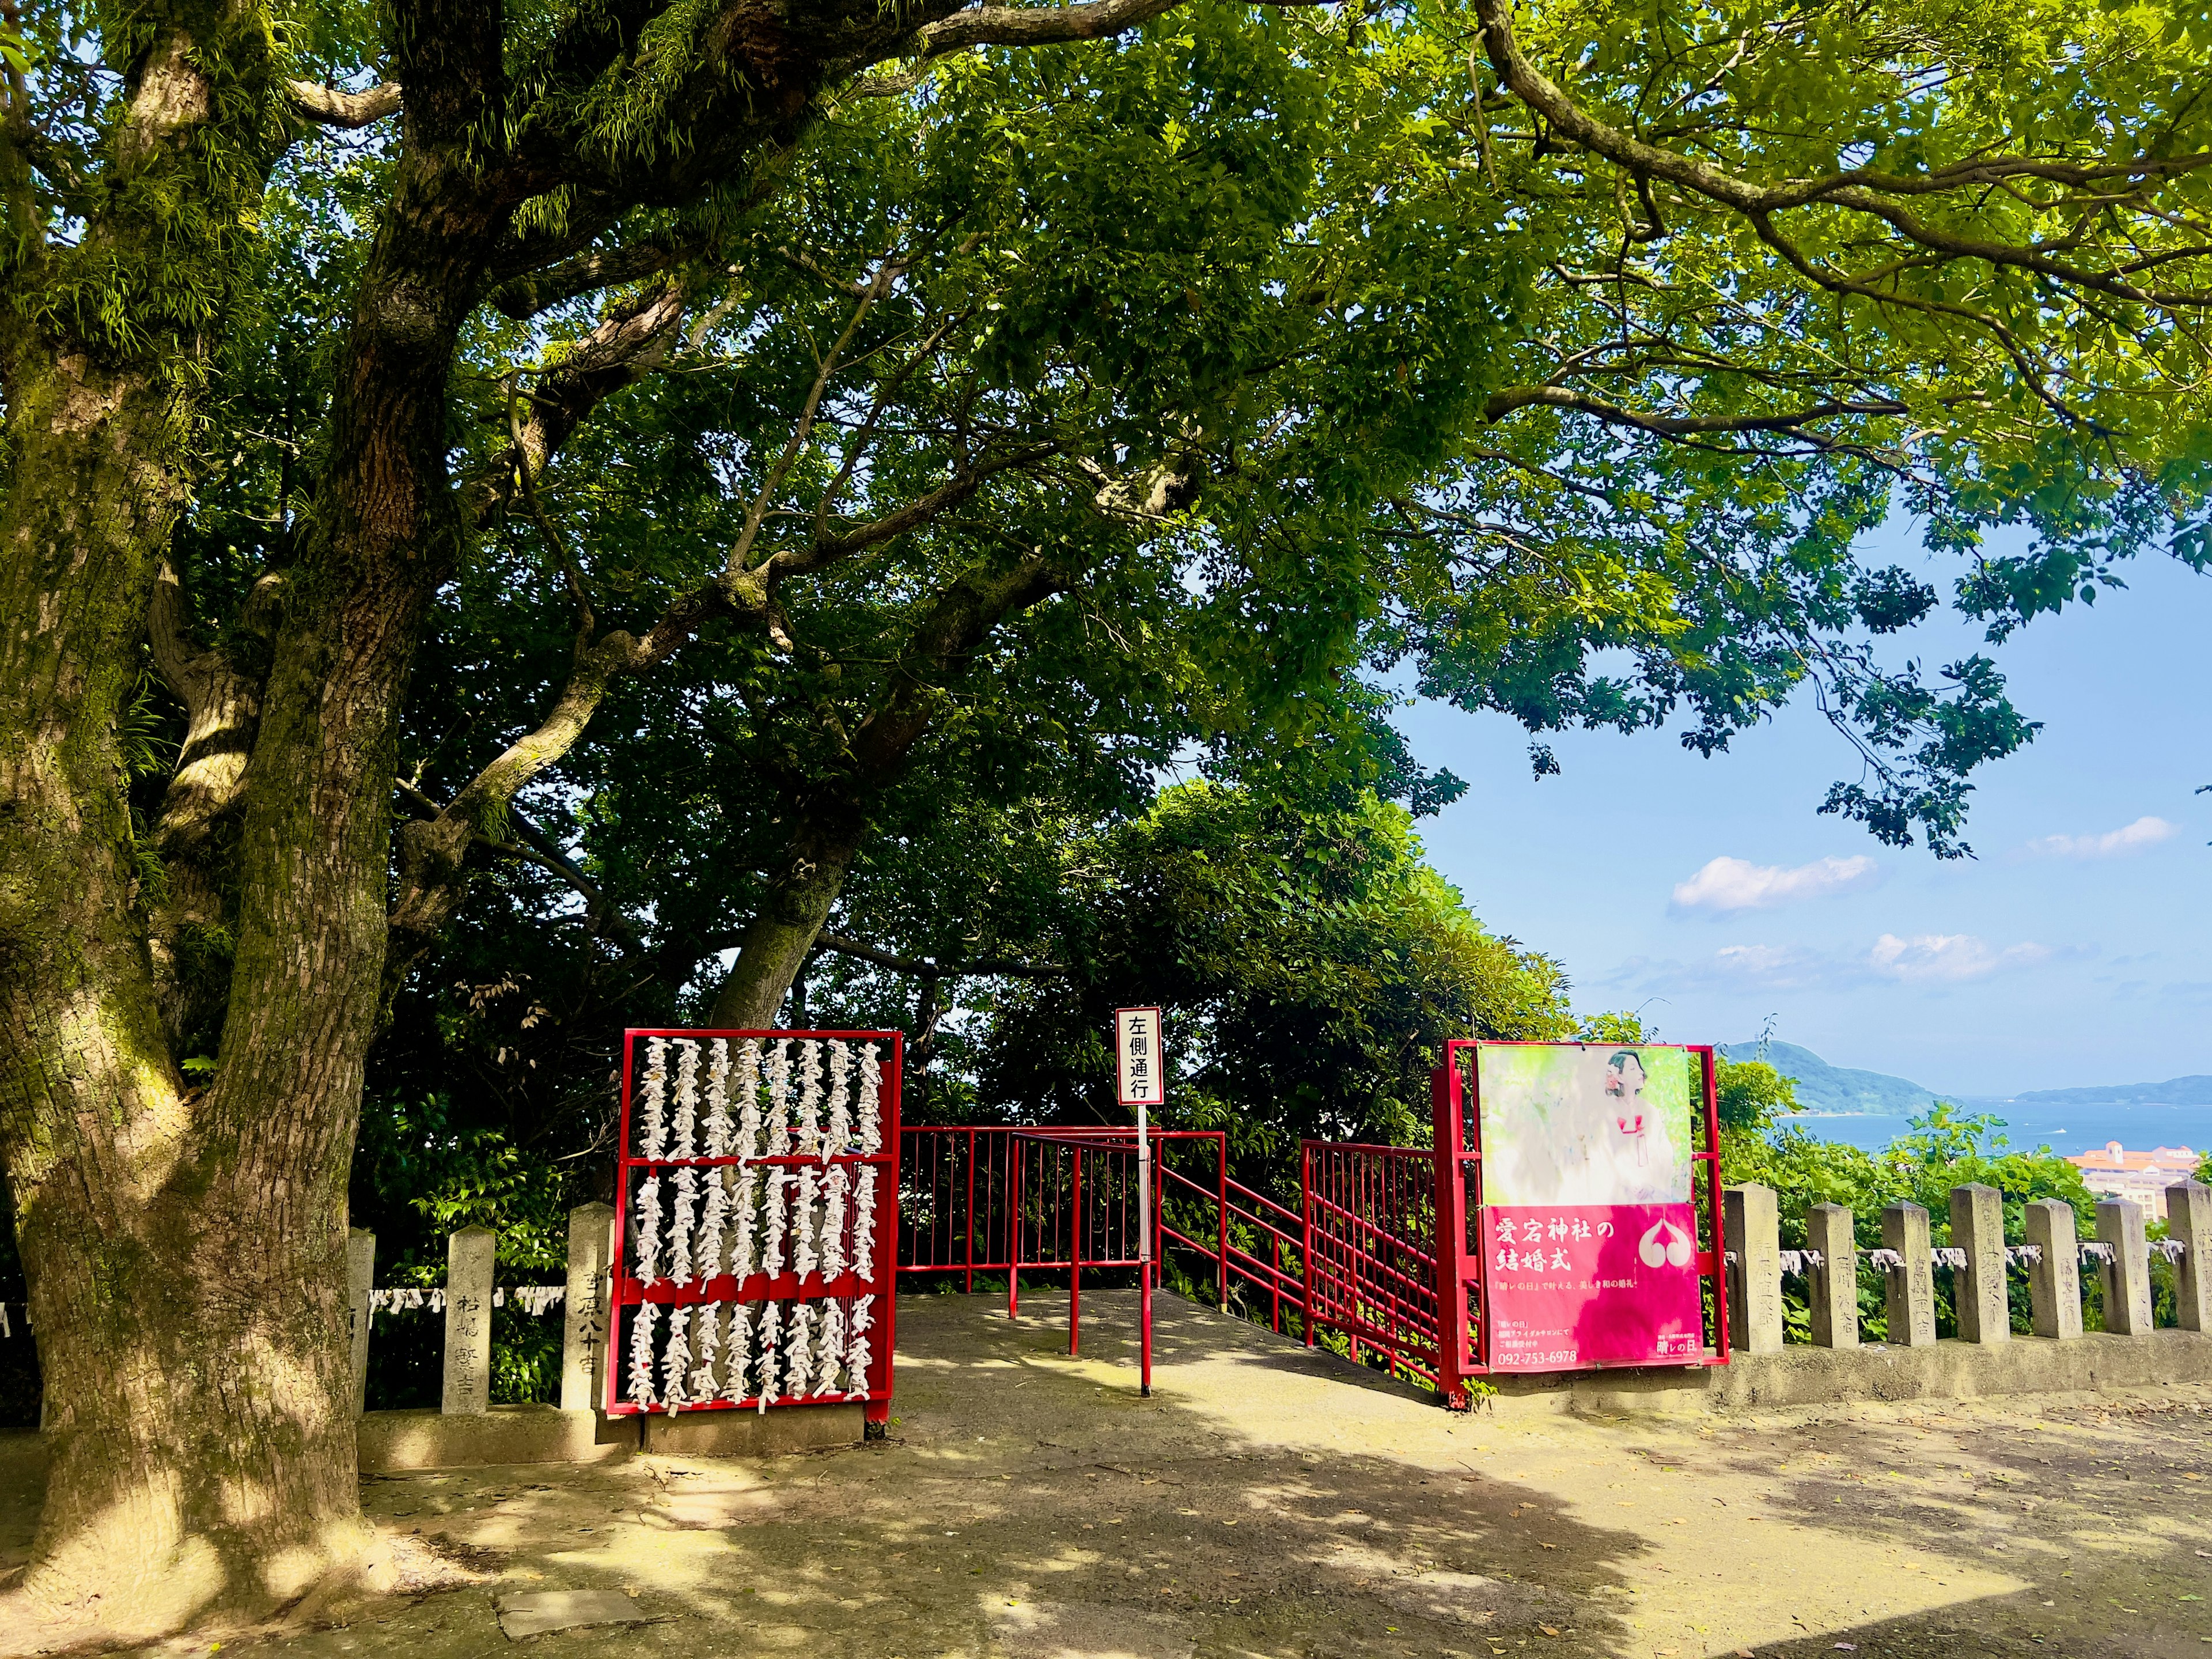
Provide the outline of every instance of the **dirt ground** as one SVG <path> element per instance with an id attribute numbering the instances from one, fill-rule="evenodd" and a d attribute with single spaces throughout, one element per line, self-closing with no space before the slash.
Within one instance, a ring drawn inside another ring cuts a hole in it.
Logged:
<path id="1" fill-rule="evenodd" d="M 663 1457 L 583 1469 L 534 1466 L 369 1479 L 363 1494 L 370 1516 L 462 1582 L 356 1613 L 349 1624 L 229 1641 L 223 1659 L 487 1659 L 515 1646 L 556 1650 L 544 1659 L 793 1654 L 861 1659 L 1320 1659 L 1323 1656 L 1820 1656 L 2212 1655 L 2212 1387 L 2139 1397 L 1662 1419 L 1447 1414 L 1416 1393 L 1190 1304 L 1163 1297 L 1155 1396 L 1137 1397 L 1129 1297 L 1085 1294 L 1083 1358 L 1066 1357 L 1065 1297 L 1027 1296 L 1017 1325 L 992 1297 L 908 1297 L 899 1307 L 897 1417 L 887 1443 L 754 1461 Z M 648 1625 L 571 1630 L 510 1643 L 495 1622 L 495 1596 L 538 1589 L 627 1589 Z M 21 1502 L 0 1510 L 0 1552 L 27 1542 Z"/>

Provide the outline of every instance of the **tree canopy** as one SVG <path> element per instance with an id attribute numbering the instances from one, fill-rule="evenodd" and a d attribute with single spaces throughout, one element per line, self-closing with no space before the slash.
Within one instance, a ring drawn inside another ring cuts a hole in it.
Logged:
<path id="1" fill-rule="evenodd" d="M 155 1632 L 218 1606 L 264 1609 L 359 1559 L 339 1273 L 347 1174 L 378 1034 L 404 1035 L 410 976 L 471 944 L 471 883 L 487 870 L 586 988 L 627 978 L 733 1024 L 767 1024 L 839 922 L 881 927 L 861 950 L 975 969 L 968 920 L 1026 902 L 1102 962 L 1168 950 L 1230 1033 L 1290 1018 L 1320 1042 L 1379 1100 L 1439 1021 L 1488 1018 L 1480 997 L 1408 1007 L 1381 1034 L 1343 1027 L 1349 950 L 1437 953 L 1543 998 L 1538 969 L 1463 925 L 1412 870 L 1402 819 L 1464 787 L 1407 753 L 1388 714 L 1411 690 L 1521 720 L 1540 771 L 1560 727 L 1667 728 L 1709 753 L 1796 692 L 1816 696 L 1857 754 L 1821 807 L 1956 856 L 1973 771 L 2033 736 L 1987 653 L 1929 665 L 1894 638 L 1948 599 L 1993 635 L 2113 586 L 2146 550 L 2206 563 L 2203 312 L 2212 301 L 2203 18 L 2174 3 L 1820 6 L 1429 0 L 1384 8 L 1097 0 L 1067 6 L 661 3 L 23 6 L 0 38 L 0 1141 L 48 1382 L 55 1472 L 27 1595 Z M 1041 842 L 1058 826 L 1102 862 L 1156 854 L 1162 931 L 1052 908 Z M 1224 951 L 1243 927 L 1331 966 L 1298 1010 Z M 1054 1007 L 1018 975 L 993 1015 L 1050 1050 Z M 1348 933 L 1322 848 L 1353 845 L 1372 903 Z M 1861 554 L 1870 528 L 1910 517 L 1927 556 L 1892 568 Z M 1311 915 L 1266 915 L 1267 860 Z M 1223 793 L 1157 797 L 1178 768 Z"/>

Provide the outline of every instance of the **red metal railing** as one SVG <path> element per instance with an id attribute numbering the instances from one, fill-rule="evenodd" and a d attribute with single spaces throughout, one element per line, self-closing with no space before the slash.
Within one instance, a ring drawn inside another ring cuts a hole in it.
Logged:
<path id="1" fill-rule="evenodd" d="M 1305 1202 L 1307 1340 L 1310 1346 L 1319 1328 L 1334 1328 L 1346 1334 L 1355 1362 L 1370 1348 L 1386 1356 L 1390 1369 L 1442 1388 L 1438 1316 L 1435 1164 L 1431 1153 L 1411 1148 L 1306 1141 L 1302 1146 L 1302 1182 Z"/>
<path id="2" fill-rule="evenodd" d="M 1146 1279 L 1146 1356 L 1149 1362 L 1149 1293 L 1159 1259 L 1172 1253 L 1196 1264 L 1224 1312 L 1234 1298 L 1263 1297 L 1269 1327 L 1280 1334 L 1291 1313 L 1309 1346 L 1328 1329 L 1341 1333 L 1356 1363 L 1378 1357 L 1394 1374 L 1428 1383 L 1454 1407 L 1469 1403 L 1471 1382 L 1489 1373 L 1486 1267 L 1476 1236 L 1484 1200 L 1480 1122 L 1464 1063 L 1478 1045 L 1454 1039 L 1433 1077 L 1433 1144 L 1428 1149 L 1307 1140 L 1301 1144 L 1300 1206 L 1296 1211 L 1230 1177 L 1225 1137 L 1219 1131 L 1151 1131 L 1152 1203 L 1158 1248 Z M 902 1130 L 899 1275 L 912 1279 L 957 1273 L 972 1292 L 977 1273 L 1006 1274 L 1010 1315 L 1018 1311 L 1022 1272 L 1066 1270 L 1070 1279 L 1070 1352 L 1076 1352 L 1085 1271 L 1137 1267 L 1135 1130 L 915 1126 Z M 1692 1364 L 1728 1363 L 1727 1294 L 1718 1242 L 1721 1207 L 1715 1057 L 1711 1048 L 1692 1048 L 1703 1064 L 1703 1112 L 1694 1113 L 1693 1200 L 1697 1212 L 1696 1271 L 1708 1281 L 1710 1342 Z"/>
<path id="3" fill-rule="evenodd" d="M 1010 1312 L 1018 1312 L 1020 1273 L 1066 1271 L 1073 1297 L 1071 1346 L 1077 1341 L 1084 1272 L 1136 1267 L 1138 1264 L 1135 1139 L 1133 1128 L 1000 1126 L 906 1126 L 902 1130 L 899 1274 L 906 1281 L 956 1273 L 971 1293 L 978 1274 L 1006 1275 Z M 1303 1221 L 1297 1212 L 1230 1178 L 1223 1133 L 1153 1129 L 1150 1133 L 1154 1226 L 1160 1255 L 1179 1255 L 1224 1310 L 1240 1292 L 1264 1297 L 1272 1328 L 1283 1330 L 1285 1314 L 1304 1312 Z"/>

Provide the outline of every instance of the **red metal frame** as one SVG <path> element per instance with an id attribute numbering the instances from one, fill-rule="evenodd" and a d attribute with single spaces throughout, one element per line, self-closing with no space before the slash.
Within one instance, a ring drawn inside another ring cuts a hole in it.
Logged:
<path id="1" fill-rule="evenodd" d="M 902 1278 L 957 1273 L 970 1293 L 978 1273 L 1006 1274 L 1009 1317 L 1018 1316 L 1021 1273 L 1066 1270 L 1071 1292 L 1070 1352 L 1079 1351 L 1081 1276 L 1089 1269 L 1139 1268 L 1134 1127 L 925 1126 L 906 1126 L 902 1133 Z M 1297 1226 L 1298 1214 L 1229 1177 L 1224 1133 L 1148 1128 L 1154 1243 L 1150 1270 L 1140 1273 L 1140 1364 L 1149 1388 L 1149 1307 L 1163 1257 L 1170 1249 L 1207 1263 L 1217 1304 L 1225 1310 L 1235 1286 L 1248 1285 L 1268 1296 L 1272 1328 L 1280 1332 L 1285 1305 L 1304 1310 L 1301 1240 L 1276 1220 Z M 1198 1154 L 1198 1170 L 1176 1167 L 1177 1152 Z"/>
<path id="2" fill-rule="evenodd" d="M 1482 1042 L 1453 1039 L 1432 1079 L 1432 1146 L 1428 1149 L 1307 1140 L 1301 1143 L 1300 1207 L 1297 1212 L 1231 1179 L 1222 1132 L 1150 1130 L 1156 1260 L 1142 1278 L 1144 1372 L 1149 1387 L 1150 1299 L 1160 1256 L 1170 1247 L 1212 1264 L 1217 1304 L 1227 1310 L 1233 1285 L 1267 1297 L 1270 1328 L 1281 1334 L 1290 1309 L 1309 1346 L 1324 1328 L 1342 1332 L 1356 1362 L 1378 1353 L 1392 1371 L 1434 1386 L 1449 1406 L 1466 1407 L 1473 1380 L 1487 1376 L 1489 1298 L 1484 1256 L 1474 1236 L 1482 1202 L 1480 1102 L 1462 1062 Z M 902 1194 L 908 1219 L 897 1273 L 910 1279 L 957 1273 L 971 1293 L 977 1272 L 1006 1273 L 1009 1317 L 1018 1316 L 1021 1272 L 1066 1268 L 1070 1285 L 1070 1352 L 1078 1352 L 1083 1272 L 1140 1266 L 1133 1240 L 1134 1127 L 910 1127 L 900 1133 Z M 1729 1364 L 1715 1049 L 1699 1044 L 1681 1046 L 1702 1061 L 1705 1136 L 1692 1161 L 1703 1168 L 1696 1271 L 1712 1286 L 1711 1341 L 1690 1367 Z M 1212 1152 L 1202 1173 L 1172 1167 L 1181 1150 Z"/>
<path id="3" fill-rule="evenodd" d="M 1437 1382 L 1449 1401 L 1466 1399 L 1465 1380 L 1487 1375 L 1490 1330 L 1486 1262 L 1470 1230 L 1478 1221 L 1482 1203 L 1479 1073 L 1471 1083 L 1461 1059 L 1483 1047 L 1561 1046 L 1558 1044 L 1451 1040 L 1432 1080 L 1437 1215 L 1445 1218 L 1437 1266 L 1437 1297 L 1462 1340 L 1446 1345 Z M 1704 1127 L 1703 1147 L 1692 1150 L 1692 1200 L 1700 1211 L 1696 1271 L 1712 1287 L 1713 1308 L 1711 1339 L 1698 1360 L 1663 1362 L 1693 1368 L 1729 1364 L 1730 1355 L 1723 1250 L 1716 1051 L 1711 1045 L 1644 1044 L 1638 1047 L 1678 1047 L 1700 1058 Z M 1698 1203 L 1697 1165 L 1704 1165 L 1702 1203 Z"/>
<path id="4" fill-rule="evenodd" d="M 901 1238 L 898 1169 L 902 1134 L 900 1117 L 903 1037 L 899 1031 L 637 1028 L 624 1031 L 617 1185 L 617 1237 L 605 1396 L 608 1415 L 635 1415 L 644 1407 L 621 1398 L 620 1378 L 628 1349 L 623 1313 L 646 1301 L 674 1307 L 714 1304 L 845 1300 L 873 1295 L 876 1310 L 864 1416 L 872 1425 L 889 1419 L 894 1377 L 897 1261 Z M 760 1156 L 749 1161 L 753 1167 L 816 1168 L 842 1164 L 853 1170 L 856 1192 L 860 1170 L 872 1171 L 876 1185 L 874 1279 L 866 1280 L 850 1268 L 835 1279 L 785 1272 L 772 1278 L 757 1272 L 739 1279 L 727 1273 L 678 1285 L 665 1279 L 647 1287 L 630 1274 L 630 1207 L 633 1190 L 643 1170 L 736 1166 L 747 1161 L 736 1157 L 648 1159 L 632 1154 L 631 1121 L 637 1042 L 654 1037 L 706 1043 L 716 1040 L 833 1040 L 884 1043 L 888 1053 L 878 1101 L 883 1143 L 875 1154 Z M 762 1402 L 756 1397 L 684 1405 L 682 1412 L 758 1408 Z M 843 1403 L 846 1396 L 778 1395 L 765 1402 L 770 1407 Z"/>

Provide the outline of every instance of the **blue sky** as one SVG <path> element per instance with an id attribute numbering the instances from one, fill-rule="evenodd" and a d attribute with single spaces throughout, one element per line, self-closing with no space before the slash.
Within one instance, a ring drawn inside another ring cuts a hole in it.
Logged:
<path id="1" fill-rule="evenodd" d="M 2212 1073 L 2212 953 L 2204 942 L 2212 871 L 2212 797 L 2191 793 L 2212 774 L 2212 583 L 2160 555 L 2126 568 L 2130 590 L 2037 623 L 1994 653 L 2023 713 L 2045 725 L 2033 745 L 1980 772 L 1967 834 L 1978 857 L 1952 863 L 1876 844 L 1860 827 L 1815 813 L 1830 781 L 1858 775 L 1856 758 L 1805 699 L 1708 762 L 1664 734 L 1563 733 L 1551 740 L 1565 775 L 1532 781 L 1523 732 L 1507 719 L 1423 704 L 1401 716 L 1418 754 L 1471 781 L 1467 796 L 1419 827 L 1429 856 L 1489 925 L 1563 961 L 1582 1009 L 1640 1008 L 1672 1042 L 1744 1041 L 1773 1015 L 1775 1034 L 1840 1064 L 1899 1074 L 1940 1091 L 1985 1096 Z M 1978 632 L 1949 617 L 1905 638 L 1911 653 L 1940 663 L 1978 647 Z M 1941 575 L 1915 548 L 1899 545 L 1898 560 Z"/>

